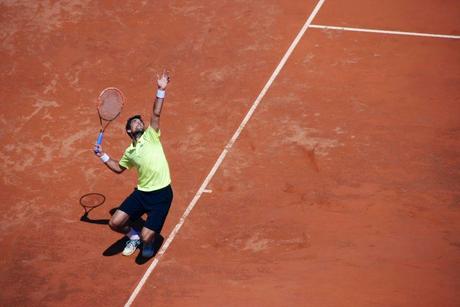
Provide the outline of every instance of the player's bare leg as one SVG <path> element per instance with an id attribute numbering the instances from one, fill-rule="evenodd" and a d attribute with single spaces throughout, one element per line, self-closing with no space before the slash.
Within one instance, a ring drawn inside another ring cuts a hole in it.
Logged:
<path id="1" fill-rule="evenodd" d="M 154 231 L 148 228 L 144 227 L 143 226 L 141 233 L 141 235 L 143 243 L 142 255 L 143 257 L 148 258 L 152 257 L 154 253 L 154 248 L 153 243 L 157 235 Z"/>
<path id="2" fill-rule="evenodd" d="M 155 237 L 155 231 L 152 230 L 148 228 L 144 227 L 143 226 L 141 233 L 141 237 L 143 242 L 148 243 L 154 242 L 153 241 Z"/>
<path id="3" fill-rule="evenodd" d="M 123 251 L 122 254 L 126 256 L 132 255 L 140 244 L 140 238 L 138 233 L 133 228 L 128 225 L 129 218 L 130 218 L 128 214 L 121 210 L 117 210 L 109 222 L 110 228 L 115 231 L 121 233 L 125 235 L 129 238 Z"/>
<path id="4" fill-rule="evenodd" d="M 119 232 L 117 233 L 127 234 L 131 229 L 131 228 L 128 224 L 129 219 L 129 215 L 126 213 L 120 210 L 116 210 L 116 211 L 112 217 L 109 222 L 109 227 L 114 231 Z"/>

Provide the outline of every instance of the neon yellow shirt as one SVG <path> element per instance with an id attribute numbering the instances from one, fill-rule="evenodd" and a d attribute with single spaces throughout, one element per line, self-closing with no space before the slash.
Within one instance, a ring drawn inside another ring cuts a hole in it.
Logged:
<path id="1" fill-rule="evenodd" d="M 168 186 L 171 182 L 169 167 L 160 140 L 160 132 L 156 132 L 150 125 L 144 132 L 137 142 L 135 146 L 132 144 L 126 149 L 118 164 L 123 167 L 129 169 L 132 167 L 136 168 L 138 175 L 138 182 L 137 189 L 143 191 L 154 191 Z"/>

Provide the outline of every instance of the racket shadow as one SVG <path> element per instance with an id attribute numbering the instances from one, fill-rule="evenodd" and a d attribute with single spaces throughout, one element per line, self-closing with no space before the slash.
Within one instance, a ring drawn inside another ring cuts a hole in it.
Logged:
<path id="1" fill-rule="evenodd" d="M 95 224 L 109 224 L 109 219 L 92 219 L 89 217 L 89 213 L 99 207 L 105 202 L 106 198 L 104 194 L 94 192 L 84 194 L 80 197 L 79 202 L 84 211 L 83 215 L 80 217 L 80 221 Z M 109 211 L 111 215 L 113 215 L 112 209 Z"/>
<path id="2" fill-rule="evenodd" d="M 80 218 L 80 221 L 92 224 L 107 225 L 109 224 L 110 219 L 93 219 L 89 217 L 89 212 L 85 212 Z M 113 216 L 113 215 L 117 209 L 116 207 L 109 210 L 110 215 Z"/>

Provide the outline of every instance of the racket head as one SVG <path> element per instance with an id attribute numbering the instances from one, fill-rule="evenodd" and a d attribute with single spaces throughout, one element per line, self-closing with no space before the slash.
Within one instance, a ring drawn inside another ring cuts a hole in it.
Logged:
<path id="1" fill-rule="evenodd" d="M 110 87 L 103 89 L 98 98 L 98 107 L 97 107 L 100 118 L 106 121 L 111 121 L 118 117 L 121 112 L 126 100 L 124 95 L 122 91 L 117 88 L 113 87 Z"/>
<path id="2" fill-rule="evenodd" d="M 91 210 L 102 205 L 105 201 L 105 199 L 106 199 L 104 195 L 100 193 L 88 193 L 80 197 L 80 204 L 85 210 Z"/>

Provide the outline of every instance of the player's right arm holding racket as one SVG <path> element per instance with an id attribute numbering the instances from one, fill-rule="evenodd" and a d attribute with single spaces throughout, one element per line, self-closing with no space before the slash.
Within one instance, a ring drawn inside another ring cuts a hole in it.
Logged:
<path id="1" fill-rule="evenodd" d="M 108 168 L 112 171 L 118 174 L 120 174 L 126 170 L 126 168 L 125 168 L 118 163 L 120 162 L 110 157 L 104 152 L 103 151 L 102 146 L 98 144 L 96 144 L 94 148 L 94 151 L 97 156 L 101 158 L 101 159 Z"/>

